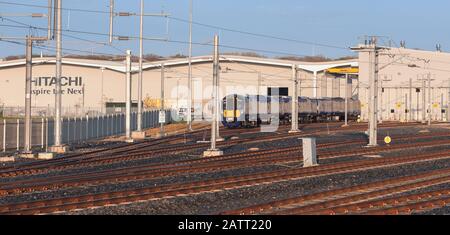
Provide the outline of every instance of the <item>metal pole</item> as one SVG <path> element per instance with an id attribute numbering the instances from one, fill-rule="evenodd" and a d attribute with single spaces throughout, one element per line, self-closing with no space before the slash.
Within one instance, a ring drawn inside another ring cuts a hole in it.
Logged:
<path id="1" fill-rule="evenodd" d="M 370 93 L 369 98 L 370 96 L 369 119 L 369 146 L 372 147 L 377 146 L 377 116 L 378 84 L 378 53 L 375 40 L 372 40 L 372 46 L 371 44 L 372 49 L 370 53 L 371 54 L 372 62 L 370 64 L 372 68 L 372 72 L 370 78 Z"/>
<path id="2" fill-rule="evenodd" d="M 419 87 L 416 91 L 416 100 L 417 98 L 416 105 L 416 121 L 418 122 L 420 118 L 419 115 L 419 111 L 420 105 L 419 107 L 420 99 L 419 97 L 420 95 L 418 91 L 420 90 Z"/>
<path id="3" fill-rule="evenodd" d="M 51 17 L 52 19 L 52 6 L 53 0 L 48 0 L 48 16 L 47 14 L 48 25 L 47 40 L 51 40 L 52 38 L 52 32 L 51 27 L 52 21 Z"/>
<path id="4" fill-rule="evenodd" d="M 448 93 L 447 104 L 447 122 L 450 122 L 450 77 L 448 80 L 449 85 L 448 83 L 449 87 Z"/>
<path id="5" fill-rule="evenodd" d="M 443 111 L 444 109 L 444 95 L 441 91 L 441 101 L 440 105 L 441 111 L 440 110 L 441 114 L 441 120 L 443 123 L 444 119 L 444 115 Z"/>
<path id="6" fill-rule="evenodd" d="M 180 79 L 177 79 L 177 87 L 176 85 L 177 90 L 176 95 L 177 93 L 176 107 L 179 108 L 179 83 Z"/>
<path id="7" fill-rule="evenodd" d="M 126 53 L 126 102 L 126 139 L 129 140 L 131 139 L 131 50 L 127 50 Z"/>
<path id="8" fill-rule="evenodd" d="M 86 126 L 85 133 L 85 140 L 88 140 L 90 136 L 89 133 L 89 117 L 90 116 L 86 115 L 86 120 L 85 124 L 86 122 L 85 128 Z"/>
<path id="9" fill-rule="evenodd" d="M 383 80 L 379 81 L 380 83 L 380 93 L 379 91 L 380 97 L 380 106 L 378 110 L 379 110 L 379 114 L 378 117 L 379 123 L 383 123 L 383 115 L 384 113 L 383 106 L 384 108 L 383 103 L 383 92 L 384 94 L 383 85 Z"/>
<path id="10" fill-rule="evenodd" d="M 106 117 L 106 129 L 105 136 L 110 136 L 111 130 L 111 116 L 109 113 Z"/>
<path id="11" fill-rule="evenodd" d="M 45 129 L 44 125 L 45 124 L 44 122 L 44 118 L 41 118 L 41 149 L 44 149 L 44 127 Z"/>
<path id="12" fill-rule="evenodd" d="M 194 130 L 192 128 L 192 113 L 193 95 L 193 91 L 192 70 L 192 30 L 193 10 L 193 0 L 190 0 L 190 8 L 189 29 L 189 46 L 188 73 L 188 95 L 189 97 L 187 110 L 187 114 L 188 130 L 190 131 Z"/>
<path id="13" fill-rule="evenodd" d="M 67 119 L 67 126 L 66 124 L 67 128 L 67 139 L 66 143 L 70 143 L 70 137 L 71 137 L 70 135 L 71 131 L 70 133 L 71 125 L 71 120 L 69 116 Z M 62 120 L 63 124 L 64 122 L 64 117 Z"/>
<path id="14" fill-rule="evenodd" d="M 431 107 L 432 109 L 431 104 L 432 100 L 431 83 L 431 75 L 432 74 L 428 73 L 428 125 L 431 125 Z"/>
<path id="15" fill-rule="evenodd" d="M 83 84 L 82 87 L 82 116 L 86 114 L 85 111 L 85 84 Z"/>
<path id="16" fill-rule="evenodd" d="M 62 20 L 62 13 L 61 9 L 62 5 L 62 0 L 56 0 L 57 9 L 56 13 L 57 17 L 56 18 L 56 56 L 56 68 L 55 99 L 55 141 L 54 146 L 61 146 L 61 133 L 62 135 L 61 128 L 61 101 L 62 103 L 61 94 L 61 87 L 62 65 L 62 36 L 61 32 Z"/>
<path id="17" fill-rule="evenodd" d="M 164 103 L 165 97 L 165 65 L 163 64 L 161 64 L 161 78 L 160 86 L 161 84 L 160 93 L 160 99 L 161 97 L 160 106 L 160 113 L 163 112 L 165 112 L 165 101 Z M 160 125 L 160 135 L 162 138 L 165 134 L 164 135 L 165 130 L 164 129 L 164 122 L 161 122 Z"/>
<path id="18" fill-rule="evenodd" d="M 317 71 L 314 71 L 313 74 L 313 97 L 316 98 L 318 97 L 317 86 Z"/>
<path id="19" fill-rule="evenodd" d="M 20 145 L 20 120 L 18 119 L 17 118 L 16 134 L 16 145 L 17 151 L 19 151 Z"/>
<path id="20" fill-rule="evenodd" d="M 399 104 L 401 103 L 398 101 L 402 100 L 399 98 L 398 88 L 395 88 L 395 99 L 396 105 Z M 401 120 L 401 112 L 397 109 L 399 108 L 395 108 L 395 117 L 393 117 L 399 121 Z"/>
<path id="21" fill-rule="evenodd" d="M 422 94 L 422 123 L 425 123 L 426 117 L 426 111 L 427 113 L 426 106 L 426 96 L 425 92 L 426 90 L 425 86 L 426 88 L 425 80 L 422 80 L 422 92 L 421 90 Z"/>
<path id="22" fill-rule="evenodd" d="M 298 74 L 297 70 L 296 65 L 292 65 L 292 69 L 291 67 L 292 73 L 292 93 L 291 112 L 291 128 L 290 133 L 297 133 L 299 132 L 298 125 L 298 80 Z"/>
<path id="23" fill-rule="evenodd" d="M 47 153 L 48 151 L 48 147 L 49 143 L 48 145 L 49 135 L 49 130 L 48 132 L 49 126 L 49 121 L 47 117 L 46 120 L 46 124 L 45 128 L 46 138 L 45 136 L 46 140 L 46 145 L 45 149 Z"/>
<path id="24" fill-rule="evenodd" d="M 216 83 L 215 90 L 216 88 L 216 100 L 215 98 L 216 106 L 216 141 L 221 141 L 225 140 L 220 136 L 220 122 L 221 116 L 220 87 L 220 64 L 219 45 L 219 38 L 217 35 L 217 46 L 216 51 L 215 49 L 217 55 L 216 70 L 217 70 Z"/>
<path id="25" fill-rule="evenodd" d="M 101 107 L 101 110 L 102 116 L 105 112 L 104 108 L 105 110 L 104 97 L 104 72 L 105 68 L 103 66 L 101 69 L 102 73 L 101 82 L 101 99 L 100 103 Z"/>
<path id="26" fill-rule="evenodd" d="M 215 35 L 214 40 L 214 55 L 213 60 L 214 58 L 213 65 L 213 104 L 212 116 L 211 137 L 211 150 L 216 150 L 216 137 L 217 127 L 216 123 L 218 118 L 217 115 L 217 109 L 220 107 L 217 107 L 217 103 L 218 95 L 217 93 L 218 89 L 217 90 L 219 64 L 218 43 L 219 39 L 217 35 Z"/>
<path id="27" fill-rule="evenodd" d="M 77 117 L 74 117 L 73 128 L 73 140 L 74 142 L 78 141 L 77 134 Z"/>
<path id="28" fill-rule="evenodd" d="M 260 117 L 261 116 L 260 111 L 260 102 L 259 104 L 261 93 L 260 95 L 260 91 L 262 76 L 261 72 L 258 72 L 258 76 L 257 93 L 257 123 L 259 118 L 258 119 L 258 115 Z"/>
<path id="29" fill-rule="evenodd" d="M 406 122 L 410 121 L 408 119 L 408 109 L 409 105 L 408 100 L 408 94 L 405 94 L 405 109 L 404 113 L 405 111 L 405 116 L 404 118 Z"/>
<path id="30" fill-rule="evenodd" d="M 100 124 L 100 118 L 101 117 L 97 116 L 97 125 L 95 126 L 97 126 L 96 130 L 97 128 L 96 136 L 97 140 L 99 138 L 99 134 Z"/>
<path id="31" fill-rule="evenodd" d="M 58 7 L 58 1 L 56 0 L 54 0 L 53 11 L 53 28 L 52 39 L 55 39 L 57 32 L 56 33 L 57 28 L 57 24 L 58 18 L 57 20 L 58 14 L 57 15 Z"/>
<path id="32" fill-rule="evenodd" d="M 110 0 L 110 8 L 109 25 L 109 43 L 111 44 L 113 40 L 113 27 L 114 11 L 114 0 Z"/>
<path id="33" fill-rule="evenodd" d="M 348 74 L 345 74 L 345 122 L 344 126 L 348 126 Z"/>
<path id="34" fill-rule="evenodd" d="M 3 122 L 3 152 L 6 152 L 6 126 L 7 122 L 6 124 L 6 119 L 4 119 Z"/>
<path id="35" fill-rule="evenodd" d="M 140 26 L 140 37 L 139 41 L 140 47 L 139 68 L 138 87 L 138 102 L 137 123 L 137 131 L 140 132 L 142 131 L 142 102 L 143 96 L 142 98 L 143 88 L 143 27 L 144 23 L 143 19 L 144 11 L 144 0 L 141 0 L 141 5 Z"/>
<path id="36" fill-rule="evenodd" d="M 408 113 L 409 111 L 408 116 L 408 121 L 412 121 L 413 120 L 412 113 L 412 99 L 413 93 L 412 82 L 412 78 L 410 78 L 409 83 L 409 98 Z"/>
<path id="37" fill-rule="evenodd" d="M 31 36 L 27 36 L 26 41 L 26 78 L 25 101 L 25 135 L 24 152 L 29 153 L 31 150 L 31 132 L 32 126 L 31 128 L 32 123 L 31 116 L 31 100 L 32 86 L 31 82 L 32 78 L 32 44 L 33 42 Z"/>

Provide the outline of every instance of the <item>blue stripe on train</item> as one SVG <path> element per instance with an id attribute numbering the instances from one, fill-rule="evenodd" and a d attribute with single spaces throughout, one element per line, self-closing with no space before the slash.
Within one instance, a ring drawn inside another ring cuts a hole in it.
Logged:
<path id="1" fill-rule="evenodd" d="M 222 121 L 223 126 L 229 128 L 237 128 L 241 126 L 241 123 L 239 122 L 231 122 L 231 123 L 224 121 Z"/>

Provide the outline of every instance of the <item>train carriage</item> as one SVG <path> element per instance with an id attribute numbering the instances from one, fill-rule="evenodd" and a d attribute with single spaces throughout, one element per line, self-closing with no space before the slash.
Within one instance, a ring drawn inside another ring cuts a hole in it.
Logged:
<path id="1" fill-rule="evenodd" d="M 273 96 L 241 95 L 234 94 L 223 97 L 223 112 L 222 121 L 223 125 L 229 128 L 248 127 L 256 127 L 263 123 L 271 123 L 274 118 L 278 118 L 281 123 L 291 122 L 292 102 L 292 97 Z M 299 121 L 304 122 L 318 121 L 343 120 L 345 115 L 345 99 L 341 98 L 331 98 L 313 99 L 305 97 L 298 97 L 298 103 Z M 359 116 L 361 112 L 360 105 L 360 101 L 352 98 L 348 100 L 348 107 L 347 114 L 349 120 L 356 120 Z"/>

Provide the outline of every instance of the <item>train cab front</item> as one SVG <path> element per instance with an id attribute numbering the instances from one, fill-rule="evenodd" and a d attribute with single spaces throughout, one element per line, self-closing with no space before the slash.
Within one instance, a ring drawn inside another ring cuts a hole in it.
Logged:
<path id="1" fill-rule="evenodd" d="M 235 95 L 229 95 L 223 98 L 223 108 L 222 123 L 225 127 L 230 128 L 237 128 L 241 127 L 241 120 L 242 110 L 238 107 L 240 107 L 239 103 L 239 99 L 238 95 L 234 94 Z"/>

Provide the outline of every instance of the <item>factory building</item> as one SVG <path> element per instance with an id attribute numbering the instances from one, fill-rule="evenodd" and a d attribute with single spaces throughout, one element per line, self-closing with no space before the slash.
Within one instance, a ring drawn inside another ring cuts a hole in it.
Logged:
<path id="1" fill-rule="evenodd" d="M 292 65 L 298 68 L 299 90 L 300 96 L 320 98 L 329 97 L 344 97 L 346 80 L 344 72 L 338 72 L 343 68 L 352 68 L 356 73 L 349 76 L 347 96 L 361 99 L 362 120 L 368 120 L 369 86 L 369 55 L 361 51 L 357 59 L 325 62 L 303 62 L 266 58 L 226 55 L 220 56 L 220 97 L 236 93 L 270 95 L 278 93 L 285 95 L 292 95 Z M 402 48 L 390 48 L 380 51 L 379 63 L 378 111 L 380 120 L 404 121 L 409 120 L 421 121 L 430 109 L 432 120 L 443 121 L 448 120 L 448 113 L 450 90 L 450 54 L 439 51 L 427 51 Z M 125 99 L 125 62 L 63 58 L 63 114 L 67 116 L 107 113 L 123 112 Z M 164 64 L 164 87 L 166 108 L 177 110 L 186 109 L 188 97 L 188 59 L 182 58 L 148 63 L 144 63 L 143 96 L 145 109 L 158 109 L 160 104 L 161 82 L 161 65 Z M 12 112 L 23 113 L 25 86 L 25 60 L 0 61 L 0 107 L 4 107 L 5 113 Z M 33 58 L 33 93 L 32 97 L 33 115 L 53 115 L 55 58 Z M 212 88 L 212 56 L 201 56 L 192 58 L 194 105 L 196 119 L 210 116 Z M 133 62 L 132 71 L 132 99 L 137 107 L 137 92 L 138 64 Z M 431 88 L 428 88 L 428 76 L 430 76 Z M 432 95 L 429 99 L 428 89 Z"/>
<path id="2" fill-rule="evenodd" d="M 380 120 L 411 121 L 422 121 L 428 118 L 428 111 L 431 111 L 431 119 L 434 121 L 444 121 L 448 120 L 448 112 L 450 92 L 450 54 L 442 52 L 438 46 L 436 51 L 426 51 L 401 47 L 399 48 L 386 48 L 379 52 L 378 114 Z M 369 76 L 370 72 L 369 61 L 369 54 L 366 52 L 360 52 L 358 61 L 359 67 L 359 96 L 362 103 L 362 119 L 368 120 L 369 94 Z M 429 89 L 429 79 L 432 83 Z"/>
<path id="3" fill-rule="evenodd" d="M 313 63 L 294 61 L 229 55 L 225 55 L 220 57 L 220 96 L 237 93 L 253 95 L 257 94 L 266 95 L 275 94 L 292 95 L 292 65 L 296 66 L 298 70 L 298 78 L 300 82 L 299 95 L 309 97 L 344 97 L 345 80 L 339 75 L 327 73 L 327 69 L 346 67 L 357 67 L 358 63 L 356 59 L 352 60 Z M 125 97 L 125 66 L 124 62 L 64 58 L 62 83 L 63 89 L 63 114 L 67 116 L 104 113 L 123 112 Z M 187 108 L 188 92 L 188 60 L 183 58 L 144 64 L 143 87 L 144 108 L 149 109 L 159 108 L 161 88 L 161 65 L 164 64 L 164 75 L 165 107 L 178 110 Z M 55 63 L 55 58 L 33 58 L 32 104 L 34 115 L 52 115 L 54 103 Z M 17 60 L 0 62 L 0 105 L 10 109 L 21 110 L 24 105 L 25 81 L 25 60 Z M 192 58 L 194 106 L 196 118 L 204 118 L 210 115 L 212 88 L 212 57 L 208 56 Z M 134 63 L 132 69 L 132 99 L 136 107 L 137 101 L 138 64 Z M 357 90 L 355 81 L 353 91 Z"/>

